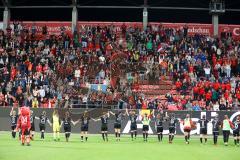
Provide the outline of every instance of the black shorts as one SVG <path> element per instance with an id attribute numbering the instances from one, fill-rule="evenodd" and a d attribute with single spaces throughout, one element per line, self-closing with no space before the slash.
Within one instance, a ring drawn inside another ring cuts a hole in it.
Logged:
<path id="1" fill-rule="evenodd" d="M 162 133 L 163 131 L 163 127 L 161 126 L 157 126 L 157 133 Z"/>
<path id="2" fill-rule="evenodd" d="M 137 129 L 137 125 L 135 124 L 131 124 L 130 129 L 132 131 L 136 131 Z"/>
<path id="3" fill-rule="evenodd" d="M 121 124 L 117 123 L 114 123 L 114 129 L 121 129 Z"/>
<path id="4" fill-rule="evenodd" d="M 149 131 L 149 125 L 143 125 L 143 131 Z"/>
<path id="5" fill-rule="evenodd" d="M 40 131 L 44 130 L 45 131 L 46 126 L 43 124 L 39 124 L 39 127 Z"/>
<path id="6" fill-rule="evenodd" d="M 233 136 L 235 137 L 239 137 L 240 135 L 239 130 L 233 130 Z"/>
<path id="7" fill-rule="evenodd" d="M 64 125 L 64 132 L 71 132 L 71 126 L 69 125 Z"/>
<path id="8" fill-rule="evenodd" d="M 35 131 L 35 125 L 33 124 L 31 124 L 31 128 L 30 129 L 31 131 Z"/>
<path id="9" fill-rule="evenodd" d="M 207 135 L 207 129 L 205 128 L 200 128 L 200 134 Z"/>
<path id="10" fill-rule="evenodd" d="M 170 127 L 169 129 L 169 133 L 174 134 L 175 134 L 175 127 Z"/>
<path id="11" fill-rule="evenodd" d="M 12 125 L 11 128 L 13 130 L 17 129 L 16 128 L 16 125 Z"/>
<path id="12" fill-rule="evenodd" d="M 107 125 L 102 125 L 101 127 L 101 131 L 107 132 L 108 130 L 108 129 Z"/>
<path id="13" fill-rule="evenodd" d="M 185 132 L 189 133 L 190 131 L 191 133 L 191 129 L 187 128 L 185 128 L 184 131 Z"/>
<path id="14" fill-rule="evenodd" d="M 88 125 L 82 125 L 81 128 L 81 132 L 88 132 Z"/>
<path id="15" fill-rule="evenodd" d="M 219 132 L 215 132 L 217 131 L 213 132 L 213 136 L 218 136 L 219 134 Z"/>

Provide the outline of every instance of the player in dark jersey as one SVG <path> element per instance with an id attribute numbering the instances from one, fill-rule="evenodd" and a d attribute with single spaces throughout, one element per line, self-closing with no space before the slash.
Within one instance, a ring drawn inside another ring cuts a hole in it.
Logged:
<path id="1" fill-rule="evenodd" d="M 120 141 L 121 129 L 121 125 L 123 117 L 124 116 L 126 115 L 124 114 L 120 111 L 118 113 L 114 113 L 110 111 L 109 113 L 115 116 L 114 128 L 115 132 L 116 141 Z"/>
<path id="2" fill-rule="evenodd" d="M 239 136 L 240 128 L 240 116 L 237 116 L 237 119 L 233 122 L 234 128 L 233 129 L 233 133 L 234 141 L 235 145 L 239 146 L 240 134 Z"/>
<path id="3" fill-rule="evenodd" d="M 201 116 L 203 117 L 197 122 L 200 124 L 200 142 L 203 143 L 203 137 L 205 141 L 205 145 L 207 142 L 207 126 L 209 121 L 207 120 L 205 115 Z"/>
<path id="4" fill-rule="evenodd" d="M 18 116 L 15 110 L 13 109 L 15 108 L 12 108 L 10 113 L 11 123 L 12 137 L 13 138 L 17 137 L 16 136 L 16 134 L 15 130 L 17 125 L 18 117 Z"/>
<path id="5" fill-rule="evenodd" d="M 108 141 L 108 122 L 110 115 L 110 113 L 108 112 L 103 112 L 103 115 L 98 119 L 92 119 L 95 121 L 101 121 L 102 125 L 101 126 L 101 131 L 103 140 L 106 141 L 104 140 Z"/>
<path id="6" fill-rule="evenodd" d="M 158 137 L 158 141 L 161 142 L 163 138 L 163 122 L 166 120 L 163 115 L 164 114 L 158 113 L 155 118 L 155 124 L 156 130 Z"/>
<path id="7" fill-rule="evenodd" d="M 175 133 L 176 129 L 176 126 L 179 121 L 175 118 L 175 114 L 173 112 L 170 116 L 169 118 L 168 116 L 169 126 L 169 143 L 171 144 L 174 138 Z"/>
<path id="8" fill-rule="evenodd" d="M 213 120 L 212 119 L 212 124 L 213 138 L 214 145 L 218 145 L 217 144 L 219 133 L 219 131 L 221 126 L 221 122 L 218 117 L 218 116 L 217 114 Z"/>
<path id="9" fill-rule="evenodd" d="M 65 116 L 62 121 L 61 123 L 61 127 L 63 124 L 65 134 L 66 142 L 68 142 L 71 134 L 71 123 L 74 125 L 77 123 L 73 121 L 70 117 L 70 115 L 68 111 L 67 113 L 66 111 Z"/>
<path id="10" fill-rule="evenodd" d="M 91 118 L 90 118 L 88 113 L 86 110 L 83 115 L 76 123 L 79 123 L 80 121 L 81 125 L 81 141 L 82 143 L 85 135 L 85 141 L 89 140 L 88 139 L 88 136 L 89 122 Z"/>
<path id="11" fill-rule="evenodd" d="M 30 139 L 33 140 L 34 139 L 35 129 L 35 117 L 36 119 L 35 114 L 34 116 L 32 109 L 30 112 L 30 121 L 31 125 L 30 132 Z"/>
<path id="12" fill-rule="evenodd" d="M 126 108 L 126 113 L 129 118 L 130 122 L 131 122 L 130 129 L 132 141 L 133 141 L 133 136 L 134 134 L 136 140 L 137 135 L 137 119 L 138 115 L 133 110 L 128 113 L 128 111 Z"/>
<path id="13" fill-rule="evenodd" d="M 41 139 L 44 139 L 45 138 L 44 135 L 46 127 L 46 125 L 47 121 L 50 126 L 52 125 L 50 121 L 46 116 L 46 111 L 43 111 L 39 118 L 37 117 L 35 117 L 35 118 L 40 120 L 39 124 L 39 128 L 41 133 Z"/>

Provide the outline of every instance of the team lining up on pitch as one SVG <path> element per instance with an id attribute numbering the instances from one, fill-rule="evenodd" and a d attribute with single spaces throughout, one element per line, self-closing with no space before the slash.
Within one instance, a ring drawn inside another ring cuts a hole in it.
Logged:
<path id="1" fill-rule="evenodd" d="M 19 131 L 19 138 L 24 146 L 26 144 L 30 147 L 30 138 L 32 141 L 34 137 L 35 127 L 35 119 L 39 119 L 39 127 L 41 134 L 41 139 L 44 139 L 45 128 L 47 123 L 53 128 L 53 139 L 56 141 L 60 141 L 60 129 L 63 125 L 66 140 L 68 143 L 71 133 L 71 122 L 74 126 L 78 123 L 81 123 L 81 141 L 88 141 L 88 132 L 89 124 L 90 120 L 95 121 L 101 121 L 101 132 L 103 141 L 108 141 L 108 129 L 109 119 L 112 114 L 115 118 L 114 122 L 114 126 L 116 141 L 120 141 L 121 131 L 121 125 L 123 117 L 128 117 L 131 124 L 130 131 L 132 140 L 136 139 L 137 135 L 137 122 L 140 121 L 143 125 L 142 131 L 144 143 L 148 141 L 148 134 L 150 122 L 154 121 L 157 133 L 157 138 L 160 143 L 163 139 L 163 123 L 167 122 L 169 129 L 169 143 L 173 142 L 177 124 L 182 123 L 184 127 L 184 135 L 186 144 L 189 144 L 190 138 L 190 134 L 191 130 L 196 128 L 196 123 L 191 120 L 190 114 L 186 114 L 186 117 L 182 120 L 176 118 L 174 113 L 169 114 L 161 112 L 155 113 L 154 109 L 150 114 L 145 113 L 141 116 L 133 110 L 128 111 L 127 108 L 124 114 L 122 111 L 117 111 L 114 113 L 110 111 L 104 112 L 100 118 L 96 119 L 90 117 L 86 110 L 83 115 L 77 121 L 73 121 L 70 116 L 69 111 L 65 112 L 65 117 L 61 119 L 58 113 L 58 110 L 54 110 L 51 122 L 47 117 L 46 111 L 43 111 L 39 117 L 35 116 L 31 110 L 27 107 L 24 106 L 18 109 L 18 113 L 12 108 L 10 113 L 11 121 L 12 137 L 15 138 L 16 136 L 16 132 Z M 233 130 L 234 144 L 239 147 L 240 133 L 240 116 L 237 116 L 236 120 L 233 123 L 226 114 L 223 120 L 220 120 L 217 114 L 212 121 L 207 120 L 204 114 L 198 122 L 200 125 L 200 142 L 203 143 L 203 139 L 207 143 L 207 126 L 210 121 L 212 123 L 213 139 L 214 145 L 217 145 L 219 133 L 220 133 L 220 127 L 222 130 L 224 145 L 227 146 L 228 144 L 231 129 Z"/>

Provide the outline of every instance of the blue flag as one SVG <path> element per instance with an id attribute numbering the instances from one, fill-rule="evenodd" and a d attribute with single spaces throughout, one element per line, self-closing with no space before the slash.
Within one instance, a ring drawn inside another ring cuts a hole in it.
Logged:
<path id="1" fill-rule="evenodd" d="M 97 91 L 106 92 L 107 90 L 107 85 L 101 84 L 91 84 L 91 88 L 90 86 L 91 90 Z"/>

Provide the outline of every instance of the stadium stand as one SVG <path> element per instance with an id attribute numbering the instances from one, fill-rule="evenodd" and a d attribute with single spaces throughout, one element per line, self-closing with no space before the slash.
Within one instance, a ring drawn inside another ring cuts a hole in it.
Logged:
<path id="1" fill-rule="evenodd" d="M 22 24 L 15 21 L 7 30 L 7 32 L 0 31 L 0 106 L 13 106 L 26 105 L 34 108 L 38 107 L 49 108 L 57 107 L 62 108 L 96 107 L 143 108 L 155 108 L 173 110 L 226 110 L 239 109 L 240 93 L 239 79 L 240 67 L 239 57 L 240 49 L 239 41 L 233 39 L 229 33 L 222 34 L 220 39 L 200 34 L 188 35 L 188 27 L 184 25 L 181 29 L 165 28 L 159 24 L 158 28 L 149 26 L 145 33 L 139 27 L 129 27 L 122 25 L 121 32 L 116 32 L 114 25 L 110 25 L 94 27 L 90 26 L 81 29 L 72 35 L 68 35 L 62 26 L 60 35 L 49 35 L 47 26 L 43 27 L 41 36 L 36 35 L 36 29 L 34 25 L 29 30 Z"/>

